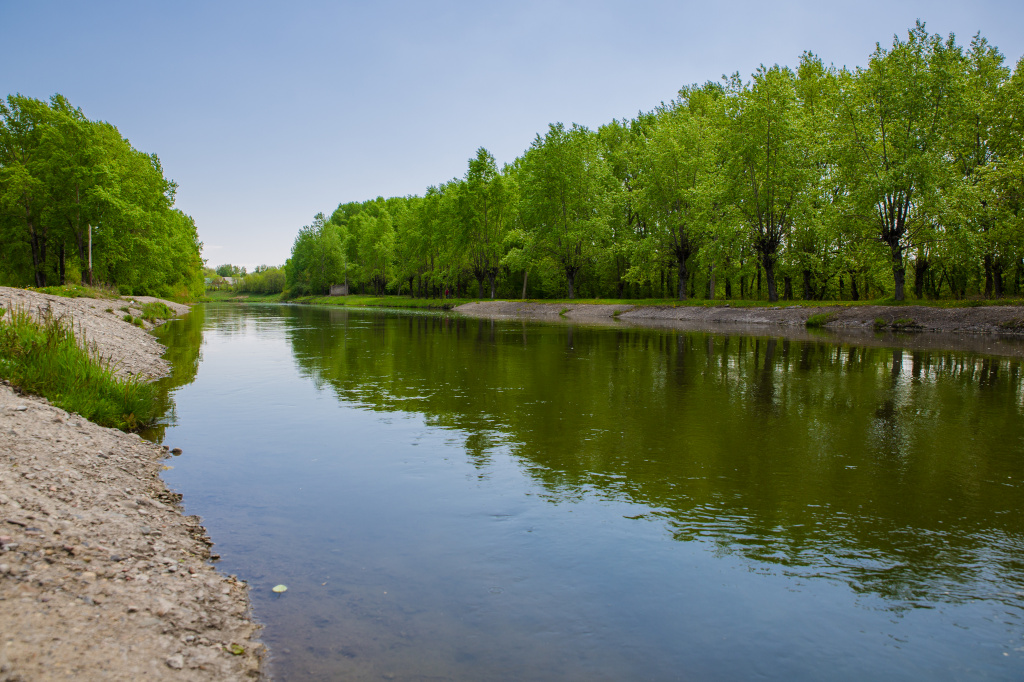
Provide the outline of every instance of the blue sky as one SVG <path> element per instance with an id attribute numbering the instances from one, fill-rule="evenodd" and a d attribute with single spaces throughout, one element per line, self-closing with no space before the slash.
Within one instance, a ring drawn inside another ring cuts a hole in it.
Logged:
<path id="1" fill-rule="evenodd" d="M 90 118 L 111 121 L 138 149 L 159 154 L 167 176 L 180 183 L 177 205 L 196 219 L 209 264 L 283 264 L 298 229 L 340 202 L 425 192 L 426 187 L 463 174 L 477 147 L 486 146 L 501 164 L 515 159 L 550 122 L 579 123 L 594 127 L 670 100 L 681 85 L 712 80 L 737 70 L 746 77 L 761 63 L 795 65 L 801 52 L 809 49 L 835 65 L 864 65 L 876 42 L 886 45 L 921 18 L 932 32 L 953 33 L 965 45 L 978 30 L 1015 65 L 1024 52 L 1024 2 L 927 2 L 677 2 L 638 0 L 631 2 L 287 2 L 61 2 L 0 0 L 0 96 L 15 92 L 44 99 L 59 91 Z"/>

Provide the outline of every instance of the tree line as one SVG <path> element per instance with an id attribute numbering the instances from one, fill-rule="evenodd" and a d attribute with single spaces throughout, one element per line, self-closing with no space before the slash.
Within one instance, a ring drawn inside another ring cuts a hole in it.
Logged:
<path id="1" fill-rule="evenodd" d="M 0 102 L 0 285 L 41 287 L 76 282 L 112 285 L 124 294 L 194 297 L 203 292 L 201 248 L 193 218 L 173 207 L 177 184 L 165 178 L 158 156 L 137 151 L 109 122 L 91 121 L 58 93 L 47 102 L 14 94 Z"/>
<path id="2" fill-rule="evenodd" d="M 462 177 L 428 188 L 424 194 L 341 204 L 329 217 L 321 213 L 299 231 L 285 269 L 287 291 L 293 295 L 326 293 L 331 284 L 347 284 L 352 292 L 538 298 L 544 297 L 833 299 L 904 298 L 952 298 L 1021 295 L 1024 261 L 1024 58 L 1011 71 L 999 50 L 977 34 L 967 48 L 918 24 L 887 47 L 877 44 L 865 67 L 837 68 L 806 51 L 795 68 L 762 66 L 746 82 L 738 75 L 680 89 L 677 98 L 630 120 L 613 121 L 594 130 L 578 125 L 551 124 L 520 157 L 499 169 L 488 150 L 480 148 Z"/>

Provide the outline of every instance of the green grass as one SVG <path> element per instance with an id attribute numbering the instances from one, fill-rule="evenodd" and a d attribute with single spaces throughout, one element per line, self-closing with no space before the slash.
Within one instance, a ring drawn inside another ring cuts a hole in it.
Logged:
<path id="1" fill-rule="evenodd" d="M 70 322 L 61 318 L 50 317 L 37 323 L 23 310 L 4 311 L 0 308 L 0 376 L 23 392 L 43 396 L 53 404 L 103 426 L 115 427 L 124 430 L 135 430 L 153 421 L 157 405 L 155 386 L 137 379 L 117 377 L 109 363 L 96 358 L 78 344 L 71 330 Z"/>
<path id="2" fill-rule="evenodd" d="M 151 322 L 155 322 L 159 320 L 167 320 L 176 316 L 164 302 L 151 302 L 142 305 L 142 319 Z"/>
<path id="3" fill-rule="evenodd" d="M 811 315 L 806 322 L 806 327 L 811 328 L 818 328 L 822 327 L 829 322 L 833 320 L 837 315 L 833 312 L 822 313 Z"/>
<path id="4" fill-rule="evenodd" d="M 29 287 L 30 290 L 52 295 L 74 298 L 110 299 L 119 297 L 117 291 L 111 288 L 98 287 L 94 287 L 78 284 L 66 284 L 40 288 L 35 288 Z"/>

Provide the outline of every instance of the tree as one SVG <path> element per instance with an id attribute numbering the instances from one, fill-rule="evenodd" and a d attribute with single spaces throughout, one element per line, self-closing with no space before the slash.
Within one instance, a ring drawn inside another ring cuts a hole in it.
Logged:
<path id="1" fill-rule="evenodd" d="M 300 229 L 292 248 L 292 256 L 286 263 L 285 269 L 287 278 L 288 288 L 293 294 L 306 294 L 325 295 L 329 293 L 330 285 L 339 281 L 343 261 L 342 246 L 337 230 L 327 220 L 323 213 L 318 213 L 314 218 L 313 223 Z"/>
<path id="2" fill-rule="evenodd" d="M 950 167 L 945 155 L 945 134 L 950 123 L 950 102 L 958 99 L 956 71 L 962 56 L 951 34 L 945 42 L 939 35 L 930 35 L 919 21 L 904 42 L 895 37 L 890 50 L 877 45 L 866 69 L 858 68 L 842 92 L 843 100 L 837 132 L 843 144 L 842 169 L 854 203 L 854 211 L 888 249 L 894 282 L 894 299 L 902 301 L 905 297 L 905 255 L 920 231 L 927 227 L 925 216 Z"/>
<path id="3" fill-rule="evenodd" d="M 558 265 L 566 281 L 568 299 L 575 298 L 578 275 L 607 241 L 609 230 L 609 214 L 616 188 L 607 164 L 600 154 L 600 148 L 595 133 L 575 124 L 568 130 L 560 123 L 550 125 L 546 137 L 537 136 L 526 155 L 523 192 L 529 229 L 535 231 L 537 242 Z"/>
<path id="4" fill-rule="evenodd" d="M 731 86 L 735 95 L 730 100 L 731 109 L 727 148 L 731 163 L 732 198 L 751 232 L 751 240 L 765 273 L 769 300 L 778 301 L 775 267 L 780 247 L 793 225 L 809 186 L 808 161 L 801 126 L 792 70 L 776 65 L 770 68 L 760 67 L 754 75 L 752 84 L 741 87 L 738 75 L 732 77 Z"/>
<path id="5" fill-rule="evenodd" d="M 718 210 L 723 195 L 719 160 L 721 152 L 721 88 L 710 84 L 704 88 L 690 87 L 680 90 L 679 99 L 659 110 L 641 154 L 642 171 L 638 178 L 641 212 L 646 228 L 641 241 L 641 256 L 632 276 L 635 280 L 651 277 L 650 268 L 661 265 L 663 253 L 677 269 L 677 295 L 680 301 L 687 299 L 688 263 L 711 236 L 715 225 L 719 222 Z M 647 273 L 637 273 L 638 268 L 645 268 Z"/>

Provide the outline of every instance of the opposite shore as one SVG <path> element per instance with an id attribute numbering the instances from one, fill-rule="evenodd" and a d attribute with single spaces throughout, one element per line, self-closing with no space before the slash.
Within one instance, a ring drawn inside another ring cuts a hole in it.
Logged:
<path id="1" fill-rule="evenodd" d="M 0 648 L 0 680 L 102 679 L 107 680 L 249 680 L 259 678 L 264 647 L 256 640 L 259 628 L 250 617 L 247 585 L 232 576 L 224 576 L 211 564 L 211 543 L 198 517 L 184 515 L 179 504 L 181 496 L 167 489 L 160 477 L 170 450 L 132 434 L 99 426 L 54 406 L 42 398 L 21 394 L 7 382 L 0 384 Z M 168 373 L 169 367 L 161 357 L 165 349 L 147 331 L 153 324 L 124 321 L 127 315 L 138 319 L 145 296 L 120 300 L 58 297 L 31 291 L 0 287 L 0 307 L 65 318 L 97 354 L 112 363 L 121 375 L 151 380 Z M 178 315 L 189 307 L 164 301 Z"/>
<path id="2" fill-rule="evenodd" d="M 775 305 L 746 302 L 706 301 L 677 303 L 621 301 L 557 301 L 422 299 L 394 296 L 304 297 L 288 301 L 276 295 L 236 296 L 221 294 L 212 300 L 239 303 L 275 303 L 452 311 L 465 316 L 486 319 L 517 319 L 572 324 L 671 329 L 726 334 L 742 334 L 887 347 L 898 346 L 914 350 L 957 350 L 1012 357 L 1024 357 L 1024 306 L 1019 301 L 981 305 L 971 302 L 894 304 L 890 302 L 798 304 L 783 301 Z"/>

